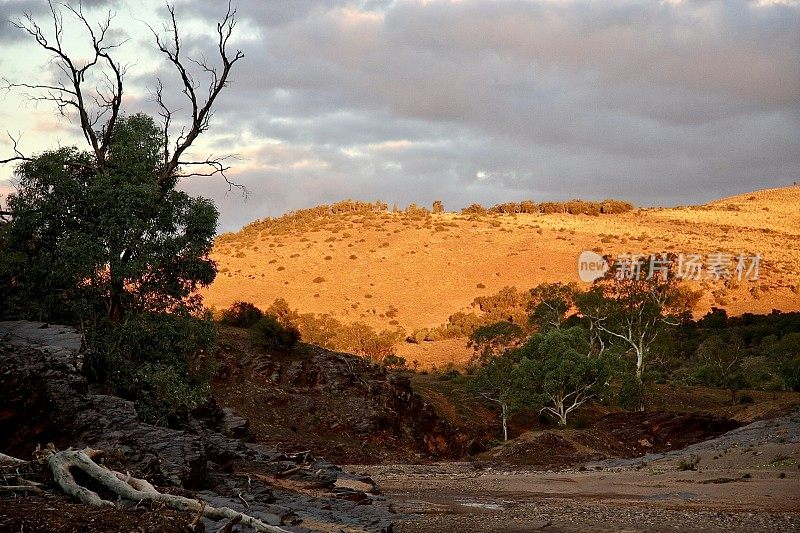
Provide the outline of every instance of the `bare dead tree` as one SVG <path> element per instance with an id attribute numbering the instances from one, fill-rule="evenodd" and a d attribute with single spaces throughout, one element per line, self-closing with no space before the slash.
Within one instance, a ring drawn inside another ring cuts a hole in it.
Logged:
<path id="1" fill-rule="evenodd" d="M 107 166 L 110 142 L 121 111 L 125 75 L 128 68 L 111 55 L 126 41 L 109 43 L 110 28 L 116 15 L 110 11 L 94 26 L 84 13 L 79 3 L 77 9 L 68 3 L 54 3 L 48 0 L 52 29 L 46 30 L 28 12 L 12 25 L 29 35 L 43 50 L 48 51 L 62 78 L 52 83 L 11 82 L 5 79 L 2 88 L 20 90 L 29 101 L 53 103 L 62 116 L 77 115 L 77 122 L 95 157 L 98 173 Z M 214 103 L 221 92 L 228 85 L 232 66 L 245 56 L 241 51 L 229 52 L 228 44 L 236 24 L 236 11 L 229 2 L 224 17 L 217 25 L 219 64 L 212 64 L 204 58 L 199 60 L 183 56 L 174 6 L 166 5 L 171 18 L 164 24 L 165 38 L 151 28 L 157 46 L 177 72 L 183 87 L 182 91 L 192 105 L 188 128 L 183 128 L 172 145 L 169 134 L 176 115 L 165 103 L 163 82 L 158 78 L 154 96 L 159 108 L 165 140 L 163 151 L 164 166 L 158 179 L 159 186 L 165 188 L 172 178 L 221 175 L 230 187 L 245 188 L 229 180 L 226 174 L 230 157 L 210 157 L 196 160 L 182 159 L 198 137 L 208 129 Z M 84 30 L 93 50 L 92 57 L 80 63 L 64 48 L 64 16 L 65 12 L 73 17 Z M 207 91 L 203 94 L 188 65 L 196 66 L 208 80 Z M 12 137 L 14 156 L 0 160 L 0 164 L 28 160 L 18 149 L 17 140 Z"/>
<path id="2" fill-rule="evenodd" d="M 39 46 L 51 54 L 54 63 L 64 78 L 51 84 L 6 82 L 5 89 L 22 89 L 28 99 L 37 102 L 49 102 L 55 104 L 60 114 L 65 117 L 71 112 L 77 113 L 80 127 L 85 138 L 94 153 L 98 170 L 102 171 L 106 164 L 108 149 L 116 121 L 119 115 L 123 90 L 123 80 L 126 68 L 111 57 L 110 52 L 124 43 L 107 43 L 107 37 L 114 15 L 110 10 L 95 29 L 84 15 L 80 6 L 76 9 L 68 4 L 58 4 L 76 18 L 87 32 L 94 54 L 90 59 L 81 64 L 68 54 L 64 46 L 64 13 L 48 0 L 53 28 L 49 36 L 30 13 L 25 13 L 22 19 L 11 23 L 17 28 L 29 34 Z M 99 75 L 104 81 L 103 85 L 95 87 L 93 92 L 86 89 L 86 79 L 96 71 L 100 71 Z M 97 126 L 103 118 L 107 119 L 98 132 Z M 89 98 L 94 102 L 94 109 L 88 104 Z"/>
<path id="3" fill-rule="evenodd" d="M 164 169 L 158 183 L 163 184 L 168 180 L 182 167 L 201 167 L 206 169 L 181 173 L 180 177 L 221 175 L 230 186 L 238 186 L 230 181 L 224 173 L 229 167 L 225 165 L 226 158 L 209 158 L 198 161 L 188 161 L 180 159 L 199 135 L 207 130 L 212 116 L 212 106 L 223 88 L 227 86 L 230 72 L 234 64 L 245 56 L 238 48 L 232 56 L 227 52 L 228 43 L 236 23 L 236 11 L 229 2 L 225 16 L 217 25 L 217 47 L 221 64 L 221 69 L 212 65 L 204 58 L 199 59 L 187 58 L 186 60 L 196 65 L 209 79 L 206 95 L 201 96 L 198 92 L 201 86 L 186 67 L 181 52 L 181 42 L 174 7 L 167 5 L 171 20 L 163 26 L 168 37 L 162 37 L 150 26 L 158 48 L 179 73 L 183 87 L 182 92 L 191 103 L 191 113 L 189 130 L 182 129 L 176 140 L 173 148 L 170 147 L 170 129 L 173 118 L 173 112 L 166 104 L 163 97 L 163 82 L 159 79 L 154 95 L 162 116 L 165 142 L 164 153 Z"/>

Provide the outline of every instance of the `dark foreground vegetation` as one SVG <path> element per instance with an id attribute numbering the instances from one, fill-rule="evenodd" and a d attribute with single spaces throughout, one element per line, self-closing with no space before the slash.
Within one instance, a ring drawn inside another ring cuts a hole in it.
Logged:
<path id="1" fill-rule="evenodd" d="M 145 419 L 168 424 L 171 417 L 180 416 L 209 399 L 209 358 L 205 357 L 214 348 L 214 326 L 193 291 L 215 279 L 216 267 L 209 257 L 218 214 L 212 203 L 175 190 L 177 173 L 159 183 L 163 162 L 161 130 L 149 116 L 135 115 L 117 120 L 101 166 L 94 156 L 70 147 L 46 153 L 24 162 L 17 168 L 18 188 L 7 200 L 12 219 L 0 227 L 0 314 L 4 318 L 23 318 L 78 326 L 83 332 L 87 350 L 86 370 L 89 377 L 110 391 L 137 402 Z"/>

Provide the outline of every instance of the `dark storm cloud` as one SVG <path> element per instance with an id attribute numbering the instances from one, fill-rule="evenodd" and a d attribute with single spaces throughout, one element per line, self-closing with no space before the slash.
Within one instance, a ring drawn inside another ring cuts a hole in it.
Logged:
<path id="1" fill-rule="evenodd" d="M 786 184 L 800 174 L 800 9 L 742 1 L 585 3 L 460 1 L 456 2 L 387 2 L 366 6 L 361 2 L 304 2 L 287 12 L 285 3 L 240 3 L 238 12 L 260 31 L 257 41 L 246 41 L 248 74 L 238 74 L 235 86 L 219 109 L 224 129 L 245 130 L 303 152 L 283 151 L 280 161 L 269 150 L 253 155 L 252 166 L 273 161 L 241 175 L 270 213 L 349 196 L 369 197 L 370 192 L 387 200 L 426 202 L 441 197 L 452 206 L 509 199 L 621 196 L 643 203 L 700 201 L 749 189 Z"/>
<path id="2" fill-rule="evenodd" d="M 47 2 L 43 0 L 0 0 L 0 42 L 4 41 L 8 42 L 27 38 L 26 34 L 13 26 L 12 22 L 17 22 L 26 14 L 30 14 L 44 24 L 50 19 L 45 18 L 50 12 Z M 81 5 L 87 13 L 94 9 L 114 9 L 120 6 L 120 0 L 82 0 Z M 71 3 L 77 8 L 78 2 Z"/>
<path id="3" fill-rule="evenodd" d="M 475 201 L 487 204 L 505 200 L 623 197 L 643 204 L 690 203 L 763 187 L 784 185 L 800 177 L 800 6 L 736 0 L 586 2 L 517 0 L 419 1 L 415 0 L 244 0 L 236 2 L 240 23 L 236 45 L 244 50 L 247 58 L 234 69 L 232 84 L 220 98 L 204 150 L 239 152 L 244 158 L 234 175 L 252 191 L 246 204 L 215 180 L 194 180 L 186 188 L 220 199 L 225 230 L 256 217 L 349 197 L 428 204 L 438 198 L 453 209 Z M 213 27 L 226 7 L 221 2 L 178 2 L 178 19 Z M 170 85 L 175 108 L 184 107 L 174 75 L 165 64 L 160 71 L 129 74 L 130 83 L 141 91 L 158 74 Z M 185 32 L 186 53 L 214 57 L 214 40 Z"/>

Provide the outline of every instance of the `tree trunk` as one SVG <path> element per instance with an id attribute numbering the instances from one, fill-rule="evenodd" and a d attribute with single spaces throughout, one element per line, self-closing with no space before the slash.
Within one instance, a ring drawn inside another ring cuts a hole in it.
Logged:
<path id="1" fill-rule="evenodd" d="M 637 381 L 641 384 L 644 382 L 642 377 L 643 373 L 644 352 L 641 348 L 636 348 L 637 361 L 636 374 Z"/>
<path id="2" fill-rule="evenodd" d="M 112 270 L 111 275 L 110 291 L 111 289 L 108 317 L 113 323 L 120 323 L 123 317 L 123 312 L 122 297 L 124 290 L 124 281 L 115 277 Z"/>
<path id="3" fill-rule="evenodd" d="M 640 387 L 640 391 L 641 391 L 639 404 L 638 409 L 639 412 L 645 412 L 645 398 L 643 378 L 644 358 L 644 349 L 636 348 L 637 361 L 636 376 L 637 381 Z"/>
<path id="4" fill-rule="evenodd" d="M 502 421 L 503 435 L 504 441 L 508 441 L 507 420 L 507 405 L 505 402 L 501 402 L 501 413 Z"/>

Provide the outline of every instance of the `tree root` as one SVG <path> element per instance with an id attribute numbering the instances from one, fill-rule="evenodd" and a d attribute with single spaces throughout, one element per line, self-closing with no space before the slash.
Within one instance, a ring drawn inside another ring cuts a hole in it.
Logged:
<path id="1" fill-rule="evenodd" d="M 97 493 L 79 485 L 71 473 L 72 468 L 79 469 L 122 498 L 137 502 L 146 501 L 157 502 L 181 511 L 193 511 L 215 521 L 225 519 L 248 526 L 260 532 L 288 532 L 284 528 L 267 524 L 256 518 L 225 507 L 212 507 L 198 500 L 175 495 L 159 493 L 148 481 L 117 472 L 97 464 L 93 459 L 101 455 L 101 451 L 88 448 L 84 450 L 75 450 L 70 448 L 51 455 L 48 462 L 56 482 L 65 493 L 87 504 L 94 506 L 114 506 L 112 502 L 102 499 Z"/>

